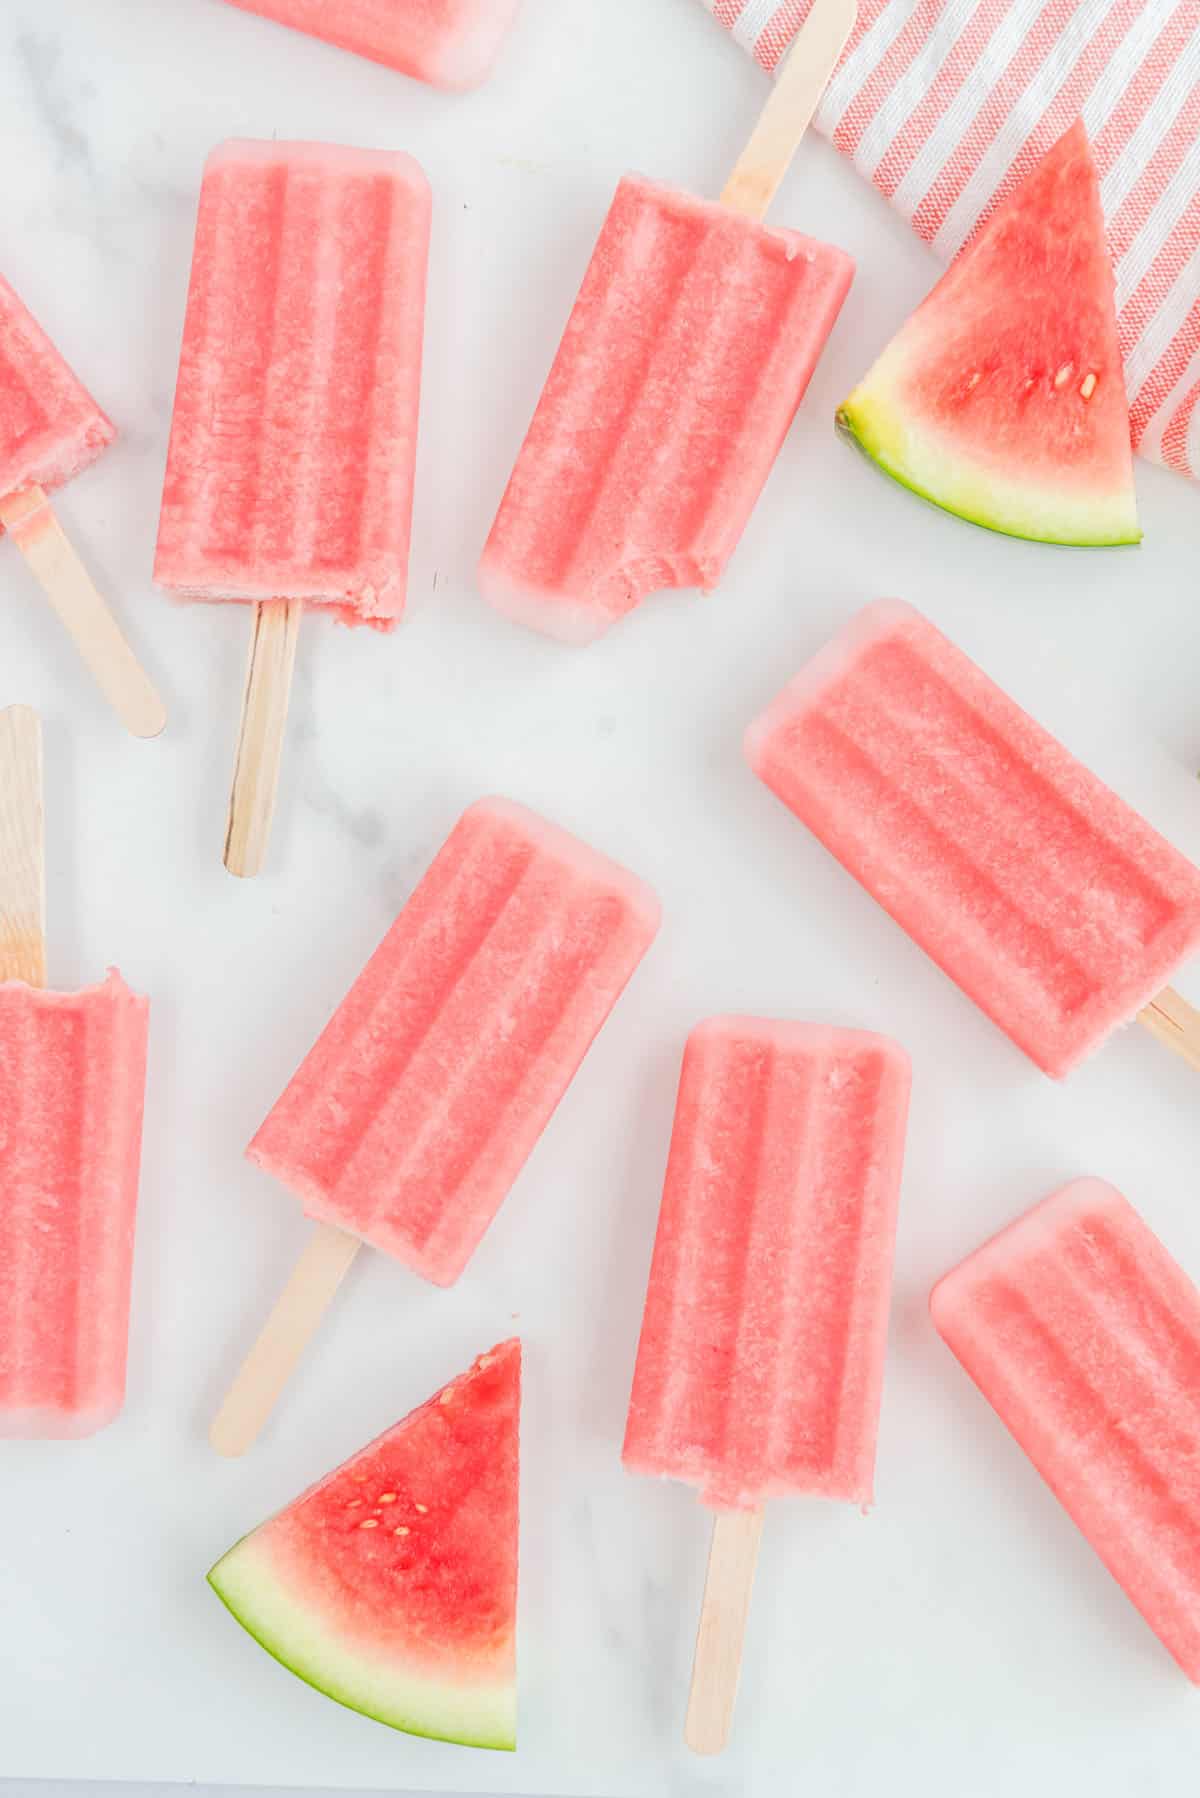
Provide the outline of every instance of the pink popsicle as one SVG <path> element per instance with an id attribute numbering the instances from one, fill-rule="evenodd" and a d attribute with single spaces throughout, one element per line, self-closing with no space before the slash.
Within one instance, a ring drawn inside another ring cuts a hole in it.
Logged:
<path id="1" fill-rule="evenodd" d="M 7 282 L 0 276 L 0 502 L 35 486 L 50 490 L 59 487 L 97 458 L 116 436 L 115 429 Z"/>
<path id="2" fill-rule="evenodd" d="M 104 984 L 75 994 L 40 991 L 14 980 L 0 984 L 0 1437 L 81 1437 L 94 1433 L 115 1418 L 124 1401 L 132 1258 L 137 1200 L 149 1007 L 112 972 Z"/>
<path id="3" fill-rule="evenodd" d="M 1200 1684 L 1200 1294 L 1123 1195 L 1099 1179 L 1080 1179 L 1061 1189 L 973 1254 L 935 1287 L 930 1306 L 937 1329 L 1117 1580 L 1191 1680 Z"/>
<path id="4" fill-rule="evenodd" d="M 431 206 L 429 188 L 417 164 L 404 154 L 304 143 L 230 142 L 211 154 L 203 181 L 156 556 L 156 580 L 183 598 L 248 602 L 299 601 L 328 610 L 345 622 L 391 630 L 403 611 L 406 591 Z"/>
<path id="5" fill-rule="evenodd" d="M 1200 872 L 1007 696 L 916 610 L 899 602 L 881 602 L 864 610 L 799 674 L 747 733 L 745 752 L 753 769 L 950 977 L 1049 1075 L 1062 1077 L 1159 994 L 1181 964 L 1200 949 Z M 1193 1060 L 1200 1050 L 1189 1007 L 1177 1000 L 1181 1052 Z"/>
<path id="6" fill-rule="evenodd" d="M 511 801 L 487 798 L 466 811 L 392 928 L 252 1142 L 249 1157 L 295 1191 L 309 1215 L 373 1244 L 440 1285 L 456 1281 L 535 1144 L 595 1036 L 658 930 L 659 903 L 641 882 L 570 835 Z"/>
<path id="7" fill-rule="evenodd" d="M 659 926 L 659 902 L 639 880 L 560 829 L 509 800 L 482 799 L 464 813 L 407 904 L 248 1148 L 250 1158 L 290 1188 L 318 1226 L 226 1398 L 209 1435 L 219 1453 L 239 1456 L 253 1444 L 361 1243 L 367 1241 L 438 1285 L 456 1282 Z"/>
<path id="8" fill-rule="evenodd" d="M 681 1479 L 697 1486 L 703 1502 L 716 1507 L 754 1507 L 783 1494 L 812 1494 L 868 1505 L 871 1499 L 910 1078 L 908 1058 L 894 1041 L 863 1032 L 737 1017 L 711 1019 L 695 1029 L 687 1043 L 624 1447 L 624 1464 L 632 1471 Z"/>
<path id="9" fill-rule="evenodd" d="M 480 84 L 491 71 L 501 45 L 516 16 L 520 0 L 231 0 L 231 3 L 432 84 L 451 89 L 466 89 Z"/>
<path id="10" fill-rule="evenodd" d="M 571 642 L 591 642 L 656 589 L 717 586 L 781 447 L 852 279 L 853 263 L 841 250 L 640 178 L 628 177 L 620 185 L 484 552 L 480 588 L 492 605 L 525 625 Z"/>

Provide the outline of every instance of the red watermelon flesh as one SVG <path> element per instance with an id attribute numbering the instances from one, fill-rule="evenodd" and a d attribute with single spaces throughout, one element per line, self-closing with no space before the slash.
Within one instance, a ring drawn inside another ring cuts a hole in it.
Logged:
<path id="1" fill-rule="evenodd" d="M 270 1653 L 301 1678 L 339 1702 L 398 1729 L 475 1746 L 508 1749 L 515 1747 L 516 1697 L 515 1637 L 518 1539 L 518 1444 L 521 1350 L 515 1338 L 486 1353 L 465 1374 L 234 1547 L 212 1570 L 208 1579 L 231 1612 Z"/>
<path id="2" fill-rule="evenodd" d="M 1063 544 L 1098 545 L 1139 541 L 1128 410 L 1116 323 L 1112 266 L 1106 240 L 1096 169 L 1084 127 L 1077 121 L 993 215 L 898 334 L 838 413 L 839 425 L 885 472 L 939 506 L 999 532 Z"/>

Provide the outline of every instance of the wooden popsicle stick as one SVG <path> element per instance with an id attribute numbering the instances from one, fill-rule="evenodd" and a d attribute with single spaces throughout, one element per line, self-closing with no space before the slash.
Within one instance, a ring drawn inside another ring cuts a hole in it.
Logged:
<path id="1" fill-rule="evenodd" d="M 285 1288 L 234 1381 L 210 1429 L 210 1443 L 219 1454 L 232 1458 L 244 1454 L 257 1439 L 282 1391 L 350 1267 L 362 1242 L 332 1225 L 317 1225 Z"/>
<path id="2" fill-rule="evenodd" d="M 1161 1042 L 1183 1058 L 1193 1068 L 1200 1072 L 1200 1012 L 1172 989 L 1166 988 L 1138 1013 L 1138 1021 Z"/>
<path id="3" fill-rule="evenodd" d="M 722 1512 L 715 1518 L 695 1655 L 685 1734 L 686 1745 L 697 1754 L 714 1755 L 723 1751 L 729 1739 L 739 1683 L 744 1639 L 765 1514 L 759 1510 Z"/>
<path id="4" fill-rule="evenodd" d="M 113 615 L 63 531 L 42 488 L 36 486 L 0 499 L 0 523 L 10 533 L 105 697 L 130 733 L 141 738 L 157 737 L 166 725 L 166 712 L 159 695 L 131 649 Z"/>
<path id="5" fill-rule="evenodd" d="M 45 903 L 42 744 L 40 720 L 31 708 L 15 705 L 0 712 L 0 981 L 21 980 L 38 987 L 45 985 Z"/>
<path id="6" fill-rule="evenodd" d="M 224 863 L 228 870 L 239 877 L 254 877 L 261 871 L 270 834 L 277 790 L 303 601 L 280 600 L 254 604 L 246 675 L 225 838 Z"/>
<path id="7" fill-rule="evenodd" d="M 756 128 L 721 197 L 722 204 L 753 219 L 764 219 L 800 144 L 856 23 L 856 0 L 815 0 L 777 79 L 776 84 Z"/>

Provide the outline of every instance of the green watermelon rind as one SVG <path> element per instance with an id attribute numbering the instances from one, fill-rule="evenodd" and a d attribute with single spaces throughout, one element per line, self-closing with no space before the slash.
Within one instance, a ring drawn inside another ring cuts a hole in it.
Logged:
<path id="1" fill-rule="evenodd" d="M 961 450 L 941 451 L 932 432 L 923 436 L 912 418 L 907 417 L 888 377 L 883 357 L 868 380 L 858 387 L 837 412 L 838 431 L 891 479 L 935 507 L 985 529 L 1016 538 L 1067 547 L 1115 547 L 1138 544 L 1142 538 L 1133 493 L 1100 496 L 1070 495 L 1007 479 L 964 459 Z"/>
<path id="2" fill-rule="evenodd" d="M 517 1699 L 515 1679 L 499 1681 L 439 1681 L 391 1662 L 386 1669 L 340 1642 L 315 1609 L 292 1595 L 266 1552 L 251 1535 L 234 1546 L 208 1573 L 208 1582 L 235 1619 L 279 1663 L 310 1686 L 349 1709 L 408 1734 L 476 1748 L 514 1752 L 516 1745 Z"/>

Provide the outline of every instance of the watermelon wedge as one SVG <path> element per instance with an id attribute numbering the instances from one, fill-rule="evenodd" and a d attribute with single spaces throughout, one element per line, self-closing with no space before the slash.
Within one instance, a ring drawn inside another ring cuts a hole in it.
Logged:
<path id="1" fill-rule="evenodd" d="M 900 331 L 838 413 L 838 426 L 887 474 L 941 508 L 1003 534 L 1066 545 L 1097 546 L 1139 542 L 1128 411 L 1114 309 L 1114 286 L 1095 165 L 1083 125 L 1078 121 L 1000 207 Z"/>
<path id="2" fill-rule="evenodd" d="M 518 1449 L 521 1349 L 515 1338 L 498 1346 L 416 1411 L 231 1549 L 207 1575 L 213 1588 L 238 1621 L 283 1665 L 337 1702 L 402 1731 L 483 1748 L 514 1749 L 516 1722 L 515 1626 L 518 1542 Z"/>

